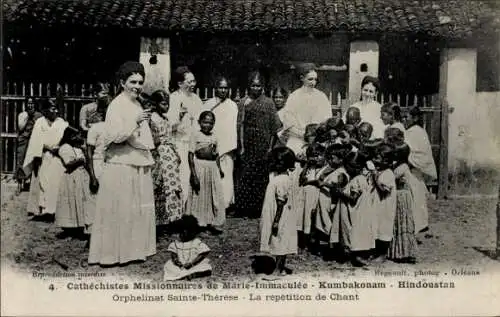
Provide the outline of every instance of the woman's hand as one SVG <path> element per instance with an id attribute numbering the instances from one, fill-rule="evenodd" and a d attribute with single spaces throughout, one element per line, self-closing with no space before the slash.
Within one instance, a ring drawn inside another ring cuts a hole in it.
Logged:
<path id="1" fill-rule="evenodd" d="M 96 194 L 98 191 L 99 187 L 99 183 L 96 177 L 91 177 L 90 181 L 89 188 L 92 194 Z"/>
<path id="2" fill-rule="evenodd" d="M 139 124 L 144 121 L 149 121 L 150 117 L 151 118 L 152 111 L 151 109 L 148 109 L 144 110 L 138 115 L 136 120 L 137 124 Z"/>
<path id="3" fill-rule="evenodd" d="M 190 179 L 190 183 L 192 187 L 192 188 L 196 194 L 198 194 L 200 190 L 200 183 L 199 179 L 196 174 L 191 174 Z"/>

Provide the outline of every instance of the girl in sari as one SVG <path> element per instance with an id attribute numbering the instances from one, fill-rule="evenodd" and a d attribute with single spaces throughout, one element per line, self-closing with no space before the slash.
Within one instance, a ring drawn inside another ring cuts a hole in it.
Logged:
<path id="1" fill-rule="evenodd" d="M 437 172 L 432 152 L 432 148 L 427 133 L 420 125 L 422 114 L 418 107 L 414 107 L 405 112 L 404 121 L 407 130 L 405 136 L 406 142 L 410 148 L 410 153 L 408 161 L 412 173 L 418 180 L 419 185 L 413 192 L 416 207 L 414 213 L 415 229 L 416 233 L 424 231 L 428 228 L 427 188 L 426 181 L 431 181 L 437 179 Z"/>
<path id="2" fill-rule="evenodd" d="M 155 163 L 152 173 L 153 177 L 155 198 L 156 222 L 158 226 L 169 224 L 181 218 L 183 212 L 182 205 L 182 192 L 179 167 L 181 162 L 179 155 L 173 142 L 172 131 L 172 127 L 167 118 L 167 114 L 169 110 L 169 98 L 166 92 L 162 90 L 157 90 L 151 96 L 154 111 L 151 116 L 150 125 L 153 133 L 153 137 L 157 148 L 151 151 L 154 159 Z"/>

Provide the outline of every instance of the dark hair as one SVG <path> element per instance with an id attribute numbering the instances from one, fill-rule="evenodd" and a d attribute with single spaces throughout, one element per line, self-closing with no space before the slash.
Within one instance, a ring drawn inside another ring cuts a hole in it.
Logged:
<path id="1" fill-rule="evenodd" d="M 319 125 L 314 123 L 310 124 L 307 124 L 305 128 L 304 137 L 307 135 L 311 135 L 316 136 L 318 131 Z"/>
<path id="2" fill-rule="evenodd" d="M 318 70 L 317 69 L 316 65 L 313 63 L 304 63 L 302 64 L 301 64 L 296 67 L 297 71 L 298 76 L 301 77 L 306 75 L 310 72 Z"/>
<path id="3" fill-rule="evenodd" d="M 200 231 L 200 227 L 197 218 L 192 215 L 188 215 L 184 214 L 180 220 L 179 225 L 179 232 L 186 231 L 193 234 L 193 235 L 197 235 Z"/>
<path id="4" fill-rule="evenodd" d="M 384 140 L 382 139 L 374 139 L 372 140 L 367 140 L 363 145 L 363 153 L 367 158 L 367 160 L 374 158 L 377 152 L 377 148 L 381 146 L 384 142 Z"/>
<path id="5" fill-rule="evenodd" d="M 400 122 L 402 118 L 401 113 L 401 109 L 396 102 L 389 102 L 389 103 L 385 103 L 381 108 L 381 113 L 383 112 L 391 114 L 391 115 L 396 122 Z"/>
<path id="6" fill-rule="evenodd" d="M 200 121 L 204 119 L 205 117 L 210 116 L 215 120 L 216 119 L 215 114 L 211 111 L 203 111 L 199 116 L 198 121 Z"/>
<path id="7" fill-rule="evenodd" d="M 228 88 L 231 84 L 230 80 L 225 76 L 221 75 L 215 78 L 215 87 L 218 87 L 221 82 L 224 81 L 228 84 Z"/>
<path id="8" fill-rule="evenodd" d="M 162 102 L 169 102 L 169 95 L 166 91 L 162 90 L 156 90 L 151 94 L 150 98 L 154 103 L 158 104 Z"/>
<path id="9" fill-rule="evenodd" d="M 406 162 L 407 164 L 410 153 L 410 148 L 407 143 L 403 143 L 399 145 L 397 145 L 394 149 L 394 159 L 397 163 L 401 164 Z"/>
<path id="10" fill-rule="evenodd" d="M 368 157 L 361 152 L 349 152 L 345 158 L 344 163 L 345 161 L 344 166 L 347 172 L 350 176 L 352 178 L 360 174 L 365 166 L 368 159 Z"/>
<path id="11" fill-rule="evenodd" d="M 336 156 L 340 158 L 342 160 L 344 160 L 351 151 L 351 147 L 349 145 L 345 144 L 339 144 L 335 143 L 327 147 L 327 148 L 325 152 L 325 157 L 328 158 L 332 156 Z"/>
<path id="12" fill-rule="evenodd" d="M 98 82 L 93 86 L 92 90 L 92 94 L 97 95 L 99 92 L 107 90 L 109 93 L 110 89 L 110 85 L 108 83 L 104 82 Z"/>
<path id="13" fill-rule="evenodd" d="M 265 81 L 263 75 L 258 71 L 253 71 L 249 73 L 248 78 L 248 84 L 250 85 L 255 79 L 259 79 L 263 87 L 265 85 Z"/>
<path id="14" fill-rule="evenodd" d="M 329 130 L 333 129 L 338 130 L 342 129 L 344 127 L 342 119 L 337 123 L 334 118 L 328 118 L 325 122 L 326 128 Z"/>
<path id="15" fill-rule="evenodd" d="M 404 134 L 403 130 L 402 132 L 399 128 L 392 127 L 388 127 L 384 132 L 384 139 L 385 137 L 387 143 L 391 145 L 400 145 L 405 142 Z"/>
<path id="16" fill-rule="evenodd" d="M 361 121 L 361 113 L 359 108 L 357 107 L 352 107 L 352 106 L 348 108 L 346 112 L 346 119 L 348 118 L 350 114 L 355 114 L 356 116 L 357 119 L 358 117 Z"/>
<path id="17" fill-rule="evenodd" d="M 127 61 L 120 66 L 117 72 L 117 78 L 119 81 L 122 80 L 127 80 L 131 75 L 136 74 L 140 74 L 144 79 L 145 75 L 145 71 L 144 67 L 141 63 L 134 61 Z"/>
<path id="18" fill-rule="evenodd" d="M 286 147 L 275 147 L 271 152 L 269 156 L 269 166 L 270 172 L 275 172 L 280 173 L 284 172 L 289 169 L 293 168 L 295 166 L 296 158 L 294 152 L 290 148 Z"/>
<path id="19" fill-rule="evenodd" d="M 376 154 L 381 156 L 384 161 L 384 162 L 391 163 L 394 161 L 394 148 L 392 145 L 385 143 L 383 143 L 377 147 L 376 150 Z"/>
<path id="20" fill-rule="evenodd" d="M 358 140 L 359 140 L 359 135 L 358 128 L 354 125 L 350 124 L 346 124 L 344 127 L 344 130 L 348 133 L 350 137 L 355 139 Z"/>
<path id="21" fill-rule="evenodd" d="M 306 157 L 310 158 L 315 156 L 325 154 L 326 148 L 320 143 L 312 143 L 311 145 L 307 147 L 306 152 Z"/>
<path id="22" fill-rule="evenodd" d="M 73 127 L 69 126 L 67 126 L 64 131 L 60 141 L 59 144 L 60 146 L 64 144 L 68 143 L 74 138 L 78 136 L 80 132 L 79 130 Z"/>
<path id="23" fill-rule="evenodd" d="M 405 111 L 412 117 L 417 119 L 416 122 L 418 125 L 423 126 L 423 113 L 420 108 L 416 106 L 413 106 L 409 108 Z"/>
<path id="24" fill-rule="evenodd" d="M 375 88 L 376 88 L 377 92 L 380 91 L 380 83 L 377 77 L 369 76 L 369 75 L 364 77 L 361 83 L 361 88 L 362 88 L 366 85 L 370 83 L 372 83 Z"/>
<path id="25" fill-rule="evenodd" d="M 186 66 L 178 66 L 174 71 L 173 76 L 173 80 L 174 84 L 178 87 L 178 83 L 181 82 L 183 82 L 185 79 L 185 75 L 189 73 L 192 73 L 190 69 Z"/>
<path id="26" fill-rule="evenodd" d="M 368 129 L 372 132 L 369 134 L 373 133 L 373 125 L 371 123 L 367 122 L 362 122 L 359 126 L 359 130 L 366 129 Z"/>
<path id="27" fill-rule="evenodd" d="M 279 93 L 286 99 L 288 96 L 288 91 L 283 88 L 279 86 L 275 88 L 272 91 L 272 95 L 273 97 L 277 95 Z"/>

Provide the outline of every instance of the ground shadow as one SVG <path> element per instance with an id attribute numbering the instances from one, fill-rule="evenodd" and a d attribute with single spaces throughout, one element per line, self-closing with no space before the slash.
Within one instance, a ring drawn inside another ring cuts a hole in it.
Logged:
<path id="1" fill-rule="evenodd" d="M 497 251 L 493 249 L 488 249 L 480 247 L 473 247 L 473 249 L 494 260 L 499 261 L 500 261 L 500 254 L 497 254 Z"/>

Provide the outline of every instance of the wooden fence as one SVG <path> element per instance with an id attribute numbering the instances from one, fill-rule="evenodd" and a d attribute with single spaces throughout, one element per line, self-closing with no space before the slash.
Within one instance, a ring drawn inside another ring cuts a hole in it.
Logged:
<path id="1" fill-rule="evenodd" d="M 1 97 L 1 118 L 2 122 L 1 139 L 1 173 L 11 173 L 15 172 L 16 152 L 17 122 L 17 115 L 24 110 L 26 96 L 55 98 L 58 91 L 64 99 L 63 117 L 73 126 L 78 126 L 79 112 L 83 105 L 93 100 L 91 94 L 93 86 L 89 84 L 64 84 L 60 85 L 56 83 L 5 83 L 4 93 Z M 438 95 L 430 95 L 424 96 L 412 94 L 394 94 L 387 93 L 378 95 L 378 100 L 382 103 L 391 101 L 398 103 L 401 107 L 414 106 L 419 106 L 424 113 L 424 126 L 429 136 L 432 145 L 433 153 L 438 169 L 439 181 L 428 185 L 434 188 L 439 198 L 445 198 L 448 187 L 447 155 L 448 117 L 447 105 L 439 100 Z M 328 96 L 332 105 L 340 106 L 344 109 L 354 102 L 341 98 L 343 94 L 339 93 L 333 97 L 332 93 Z M 197 88 L 197 93 L 203 101 L 215 96 L 215 88 Z M 246 90 L 232 89 L 230 92 L 233 99 L 238 100 L 248 94 Z"/>

